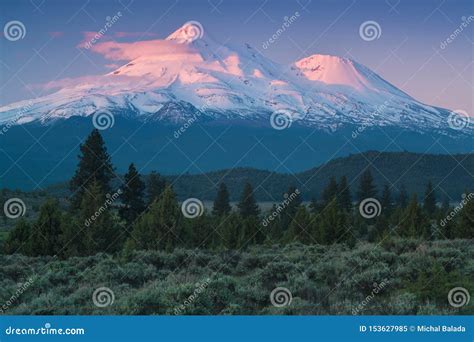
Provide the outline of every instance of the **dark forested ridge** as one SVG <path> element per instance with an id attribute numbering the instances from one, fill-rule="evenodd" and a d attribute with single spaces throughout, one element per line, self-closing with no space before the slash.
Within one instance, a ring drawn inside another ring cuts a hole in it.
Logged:
<path id="1" fill-rule="evenodd" d="M 179 127 L 164 125 L 159 122 L 142 123 L 129 119 L 124 116 L 116 116 L 113 130 L 105 130 L 101 132 L 106 142 L 109 151 L 121 151 L 113 154 L 112 161 L 118 173 L 126 173 L 129 164 L 133 161 L 142 174 L 148 174 L 154 170 L 167 175 L 175 175 L 189 170 L 190 174 L 206 173 L 228 168 L 245 167 L 282 173 L 299 173 L 337 158 L 372 150 L 391 152 L 399 151 L 434 154 L 461 153 L 473 153 L 474 137 L 467 135 L 465 139 L 453 139 L 447 136 L 436 138 L 426 134 L 411 133 L 404 130 L 387 128 L 383 130 L 368 127 L 355 140 L 352 135 L 358 126 L 341 129 L 339 135 L 328 132 L 314 133 L 313 129 L 294 124 L 291 129 L 278 131 L 270 127 L 239 126 L 235 121 L 219 124 L 206 123 L 191 126 L 177 141 L 173 135 Z M 40 125 L 33 123 L 11 127 L 8 134 L 0 135 L 0 147 L 6 153 L 0 153 L 0 187 L 17 188 L 30 191 L 39 185 L 43 187 L 66 181 L 72 176 L 76 166 L 76 162 L 78 137 L 83 138 L 90 132 L 91 118 L 76 118 L 65 120 L 59 120 L 50 125 Z M 129 144 L 124 144 L 123 137 L 130 137 Z M 17 161 L 13 166 L 10 158 Z M 35 142 L 41 140 L 41 146 Z"/>
<path id="2" fill-rule="evenodd" d="M 435 186 L 443 189 L 443 194 L 457 200 L 460 194 L 470 185 L 474 185 L 474 154 L 444 155 L 437 155 L 402 152 L 380 152 L 372 151 L 335 159 L 321 166 L 300 173 L 292 174 L 278 173 L 248 168 L 240 168 L 207 173 L 200 175 L 184 175 L 168 177 L 180 199 L 192 196 L 210 200 L 215 197 L 217 188 L 214 184 L 221 182 L 226 183 L 230 193 L 231 200 L 237 200 L 245 182 L 250 182 L 255 189 L 255 195 L 258 201 L 276 201 L 292 184 L 300 189 L 304 200 L 318 198 L 331 177 L 339 178 L 345 175 L 348 179 L 350 189 L 354 192 L 358 184 L 357 180 L 363 171 L 369 167 L 373 175 L 375 185 L 381 190 L 385 183 L 394 184 L 390 191 L 397 193 L 403 185 L 413 193 L 423 194 L 427 181 L 431 180 Z"/>
<path id="3" fill-rule="evenodd" d="M 225 183 L 229 191 L 230 201 L 237 201 L 243 189 L 245 183 L 249 182 L 254 188 L 255 198 L 259 201 L 278 201 L 291 185 L 296 186 L 300 189 L 304 200 L 318 199 L 323 189 L 332 177 L 340 178 L 345 175 L 348 180 L 350 190 L 355 191 L 358 185 L 357 180 L 361 174 L 366 168 L 370 168 L 374 178 L 374 183 L 378 189 L 382 189 L 385 184 L 390 184 L 391 192 L 398 193 L 403 186 L 411 192 L 421 196 L 425 190 L 426 183 L 430 180 L 436 188 L 442 188 L 441 195 L 449 198 L 453 201 L 458 201 L 461 193 L 474 185 L 474 154 L 439 155 L 404 152 L 384 152 L 371 151 L 363 153 L 351 155 L 347 157 L 337 158 L 325 164 L 303 172 L 294 174 L 273 172 L 251 168 L 238 168 L 222 170 L 200 174 L 187 174 L 167 176 L 163 176 L 173 187 L 179 200 L 193 196 L 205 200 L 214 200 L 220 183 Z M 47 188 L 46 192 L 58 197 L 67 195 L 66 184 L 58 184 Z"/>

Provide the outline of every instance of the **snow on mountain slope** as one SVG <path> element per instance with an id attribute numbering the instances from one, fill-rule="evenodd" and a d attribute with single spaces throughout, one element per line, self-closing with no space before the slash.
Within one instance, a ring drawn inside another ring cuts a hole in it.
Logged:
<path id="1" fill-rule="evenodd" d="M 157 120 L 178 123 L 186 121 L 192 113 L 186 111 L 199 111 L 211 118 L 237 117 L 243 119 L 261 119 L 268 122 L 271 113 L 280 110 L 290 113 L 292 119 L 304 125 L 334 130 L 345 124 L 354 124 L 372 126 L 388 126 L 393 125 L 419 131 L 447 128 L 448 111 L 421 104 L 377 75 L 369 69 L 351 60 L 335 56 L 315 55 L 297 61 L 291 65 L 280 65 L 264 57 L 247 44 L 239 49 L 232 49 L 216 42 L 206 34 L 198 40 L 189 34 L 190 25 L 185 25 L 166 38 L 166 42 L 176 48 L 156 51 L 142 55 L 107 74 L 78 80 L 54 93 L 33 100 L 14 103 L 0 108 L 0 123 L 20 124 L 37 120 L 42 122 L 75 116 L 87 116 L 102 110 L 133 115 L 142 120 Z"/>

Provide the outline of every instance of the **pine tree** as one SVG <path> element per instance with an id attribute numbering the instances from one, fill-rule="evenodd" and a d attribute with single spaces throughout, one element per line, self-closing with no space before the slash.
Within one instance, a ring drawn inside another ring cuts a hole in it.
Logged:
<path id="1" fill-rule="evenodd" d="M 7 222 L 7 218 L 3 210 L 1 210 L 3 206 L 5 201 L 6 201 L 6 189 L 1 189 L 0 192 L 0 216 L 4 224 Z"/>
<path id="2" fill-rule="evenodd" d="M 384 187 L 382 194 L 381 204 L 382 208 L 382 213 L 383 213 L 385 217 L 389 217 L 391 213 L 393 208 L 391 190 L 390 192 L 390 187 L 387 183 Z"/>
<path id="3" fill-rule="evenodd" d="M 239 249 L 247 247 L 251 245 L 260 244 L 265 240 L 265 235 L 262 230 L 263 228 L 258 220 L 257 216 L 252 215 L 247 217 L 243 219 L 240 228 L 238 247 Z"/>
<path id="4" fill-rule="evenodd" d="M 455 234 L 454 234 L 456 238 L 469 239 L 474 239 L 474 193 L 468 193 L 464 199 L 465 204 L 460 214 L 460 218 L 455 228 Z"/>
<path id="5" fill-rule="evenodd" d="M 229 194 L 226 185 L 223 183 L 221 183 L 218 190 L 216 197 L 214 201 L 213 208 L 212 212 L 214 216 L 220 217 L 226 215 L 231 212 L 231 207 L 229 201 Z"/>
<path id="6" fill-rule="evenodd" d="M 398 230 L 400 235 L 406 237 L 418 237 L 429 238 L 431 234 L 431 230 L 430 223 L 418 203 L 416 194 L 414 194 L 409 204 L 403 213 L 400 221 L 398 225 Z"/>
<path id="7" fill-rule="evenodd" d="M 32 256 L 48 255 L 52 256 L 57 254 L 62 247 L 60 241 L 60 237 L 62 230 L 61 224 L 62 222 L 62 215 L 57 200 L 48 199 L 40 209 L 39 216 L 31 231 L 30 246 L 30 251 Z"/>
<path id="8" fill-rule="evenodd" d="M 369 227 L 373 229 L 368 231 L 368 241 L 371 242 L 383 240 L 383 239 L 389 231 L 389 222 L 387 218 L 389 216 L 385 215 L 382 215 L 376 219 L 375 225 L 373 227 Z"/>
<path id="9" fill-rule="evenodd" d="M 30 245 L 31 243 L 30 238 L 32 229 L 30 224 L 24 219 L 20 219 L 13 229 L 9 233 L 3 247 L 4 254 L 17 254 L 30 255 Z"/>
<path id="10" fill-rule="evenodd" d="M 148 180 L 146 185 L 147 197 L 147 203 L 149 207 L 155 200 L 159 200 L 161 195 L 163 192 L 166 186 L 166 182 L 156 171 L 152 171 L 150 175 L 148 176 Z"/>
<path id="11" fill-rule="evenodd" d="M 450 209 L 450 200 L 448 196 L 445 196 L 442 203 L 441 208 L 442 213 L 448 213 L 448 212 Z"/>
<path id="12" fill-rule="evenodd" d="M 324 244 L 331 244 L 337 242 L 342 242 L 346 238 L 345 234 L 345 230 L 347 226 L 347 218 L 345 214 L 339 210 L 335 197 L 328 205 L 324 210 L 319 217 L 318 241 Z"/>
<path id="13" fill-rule="evenodd" d="M 117 250 L 124 236 L 116 225 L 112 215 L 113 198 L 106 197 L 101 185 L 97 182 L 93 182 L 87 189 L 84 195 L 79 212 L 78 223 L 74 228 L 79 231 L 75 232 L 82 234 L 83 238 L 80 242 L 85 247 L 85 255 L 92 255 L 101 252 L 106 252 L 111 253 Z"/>
<path id="14" fill-rule="evenodd" d="M 377 194 L 377 191 L 370 169 L 366 169 L 362 174 L 360 178 L 360 182 L 359 187 L 357 194 L 358 200 L 360 202 L 368 198 L 375 198 Z"/>
<path id="15" fill-rule="evenodd" d="M 281 220 L 281 216 L 278 216 L 271 220 L 269 220 L 266 218 L 264 219 L 264 223 L 262 224 L 267 231 L 269 232 L 267 236 L 270 243 L 275 243 L 280 242 L 283 237 L 284 232 L 287 227 L 284 230 Z M 271 214 L 276 213 L 278 213 L 278 208 L 276 204 L 273 204 L 271 209 L 270 212 Z"/>
<path id="16" fill-rule="evenodd" d="M 242 218 L 236 213 L 231 213 L 228 217 L 222 218 L 220 223 L 218 227 L 219 232 L 220 239 L 221 237 L 220 245 L 227 249 L 235 249 L 239 248 L 239 244 L 243 239 L 241 238 L 242 232 L 242 225 L 243 227 Z"/>
<path id="17" fill-rule="evenodd" d="M 80 207 L 85 189 L 89 187 L 93 182 L 97 182 L 105 193 L 111 192 L 110 183 L 114 175 L 114 169 L 112 165 L 110 157 L 106 149 L 105 144 L 98 130 L 96 128 L 87 138 L 85 142 L 80 147 L 79 164 L 74 176 L 70 183 L 70 189 L 72 193 L 71 203 L 71 207 L 74 211 Z"/>
<path id="18" fill-rule="evenodd" d="M 157 250 L 160 248 L 159 243 L 161 238 L 163 238 L 163 229 L 160 225 L 160 201 L 154 201 L 144 215 L 142 215 L 134 225 L 130 238 L 126 241 L 125 246 L 127 251 L 136 249 L 137 250 Z"/>
<path id="19" fill-rule="evenodd" d="M 309 208 L 310 208 L 311 213 L 315 214 L 319 212 L 321 209 L 321 207 L 316 198 L 313 197 L 310 202 Z"/>
<path id="20" fill-rule="evenodd" d="M 400 190 L 397 205 L 398 203 L 398 207 L 403 209 L 407 207 L 408 203 L 408 194 L 406 188 L 404 184 L 402 184 L 400 188 Z"/>
<path id="21" fill-rule="evenodd" d="M 179 244 L 181 233 L 179 223 L 180 218 L 182 214 L 179 208 L 176 196 L 171 186 L 167 186 L 164 191 L 161 199 L 159 202 L 159 221 L 161 230 L 159 235 L 163 237 L 160 242 L 160 247 L 167 251 L 172 251 Z"/>
<path id="22" fill-rule="evenodd" d="M 436 195 L 431 181 L 429 181 L 426 187 L 424 199 L 424 203 L 423 207 L 426 212 L 430 215 L 433 215 L 435 212 L 437 207 L 436 206 Z"/>
<path id="23" fill-rule="evenodd" d="M 133 242 L 127 242 L 127 245 L 133 244 L 135 249 L 156 249 L 168 251 L 172 251 L 182 240 L 181 226 L 179 224 L 181 215 L 177 200 L 171 186 L 167 186 L 164 191 L 159 201 L 155 201 L 144 215 L 143 214 L 134 226 L 131 239 L 136 240 Z"/>
<path id="24" fill-rule="evenodd" d="M 325 208 L 338 194 L 338 185 L 335 177 L 331 177 L 328 183 L 324 189 L 323 190 L 321 197 L 322 197 L 323 205 Z"/>
<path id="25" fill-rule="evenodd" d="M 252 216 L 256 217 L 259 215 L 260 211 L 253 194 L 253 190 L 251 185 L 247 182 L 244 187 L 239 204 L 238 203 L 239 212 L 242 218 L 247 218 Z"/>
<path id="26" fill-rule="evenodd" d="M 130 226 L 142 213 L 145 209 L 144 195 L 145 185 L 142 181 L 138 172 L 135 167 L 133 163 L 129 167 L 127 174 L 125 174 L 124 178 L 123 193 L 121 196 L 122 202 L 122 206 L 119 211 L 120 217 L 125 221 L 127 226 Z"/>
<path id="27" fill-rule="evenodd" d="M 350 190 L 346 176 L 342 176 L 339 183 L 338 188 L 338 198 L 339 206 L 343 209 L 349 212 L 352 208 L 352 199 Z"/>
<path id="28" fill-rule="evenodd" d="M 286 233 L 285 240 L 286 242 L 290 242 L 297 241 L 307 244 L 312 244 L 317 239 L 313 236 L 311 236 L 312 229 L 311 228 L 311 218 L 305 206 L 300 206 L 297 211 L 294 218 L 291 223 Z"/>
<path id="29" fill-rule="evenodd" d="M 285 231 L 287 229 L 294 218 L 299 208 L 302 203 L 302 201 L 299 190 L 294 186 L 290 186 L 286 194 L 284 194 L 283 202 L 280 205 L 284 206 L 284 210 L 280 214 L 281 225 Z"/>
<path id="30" fill-rule="evenodd" d="M 212 222 L 211 217 L 205 213 L 193 219 L 188 220 L 184 220 L 183 225 L 182 241 L 186 247 L 191 248 L 195 248 L 208 249 L 214 247 L 215 243 L 214 230 L 212 226 Z"/>
<path id="31" fill-rule="evenodd" d="M 62 230 L 63 232 L 60 239 L 61 243 L 63 247 L 60 252 L 60 256 L 63 258 L 76 257 L 81 256 L 85 256 L 89 254 L 89 252 L 86 245 L 88 241 L 88 237 L 86 234 L 87 228 L 83 229 L 85 222 L 81 219 L 80 215 L 73 215 L 70 213 L 66 213 L 63 217 Z"/>

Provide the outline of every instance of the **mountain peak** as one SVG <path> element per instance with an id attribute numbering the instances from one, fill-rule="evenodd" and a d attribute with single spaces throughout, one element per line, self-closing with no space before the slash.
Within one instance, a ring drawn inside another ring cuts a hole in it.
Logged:
<path id="1" fill-rule="evenodd" d="M 354 62 L 353 61 L 347 58 L 333 55 L 321 54 L 314 54 L 312 55 L 304 58 L 298 61 L 299 62 L 309 64 L 336 64 L 334 63 L 343 64 L 351 64 Z"/>
<path id="2" fill-rule="evenodd" d="M 309 80 L 320 82 L 327 85 L 336 86 L 342 86 L 349 87 L 361 93 L 366 93 L 379 94 L 383 92 L 398 96 L 410 98 L 409 96 L 383 79 L 368 68 L 348 58 L 330 55 L 315 54 L 297 61 L 293 64 L 301 74 Z"/>
<path id="3" fill-rule="evenodd" d="M 371 126 L 395 126 L 421 130 L 448 126 L 445 118 L 449 113 L 416 101 L 366 67 L 348 58 L 328 55 L 316 54 L 297 61 L 289 66 L 281 65 L 270 60 L 246 44 L 242 48 L 228 47 L 212 39 L 197 21 L 188 21 L 164 40 L 151 40 L 141 55 L 109 73 L 70 83 L 54 93 L 33 100 L 25 111 L 24 101 L 0 108 L 0 123 L 16 118 L 18 111 L 22 110 L 22 118 L 30 120 L 62 118 L 91 115 L 99 110 L 135 112 L 141 121 L 150 116 L 160 115 L 172 122 L 186 121 L 185 108 L 200 108 L 214 118 L 233 118 L 268 121 L 266 114 L 282 110 L 302 114 L 291 118 L 303 124 L 328 129 L 345 125 L 360 124 Z M 176 110 L 169 103 L 186 103 L 190 106 L 181 106 Z"/>
<path id="4" fill-rule="evenodd" d="M 374 89 L 371 85 L 367 77 L 354 61 L 342 57 L 330 55 L 315 54 L 297 61 L 295 65 L 306 78 L 312 81 L 318 81 L 330 85 L 338 85 L 349 86 L 357 90 Z"/>

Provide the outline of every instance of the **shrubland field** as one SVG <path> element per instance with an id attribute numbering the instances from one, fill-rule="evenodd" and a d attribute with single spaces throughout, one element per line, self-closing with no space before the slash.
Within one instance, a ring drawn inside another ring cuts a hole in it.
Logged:
<path id="1" fill-rule="evenodd" d="M 106 254 L 60 260 L 50 257 L 28 257 L 17 255 L 0 257 L 0 302 L 7 303 L 26 279 L 32 278 L 32 282 L 6 310 L 6 314 L 25 314 L 46 315 L 73 314 L 192 315 L 270 315 L 274 314 L 305 315 L 349 315 L 354 314 L 391 315 L 474 314 L 473 302 L 459 309 L 449 306 L 447 295 L 451 287 L 462 286 L 473 292 L 472 280 L 474 276 L 474 247 L 470 240 L 434 241 L 429 242 L 411 239 L 388 239 L 380 244 L 370 243 L 357 243 L 353 248 L 341 243 L 329 246 L 296 244 L 252 247 L 244 251 L 209 251 L 194 249 L 177 249 L 171 253 L 155 251 L 138 251 L 122 258 L 114 258 Z M 273 306 L 270 300 L 270 292 L 277 287 L 287 288 L 293 297 L 290 304 L 280 308 Z M 101 285 L 113 291 L 114 299 L 112 304 L 103 308 L 94 305 L 92 298 L 94 292 Z"/>

